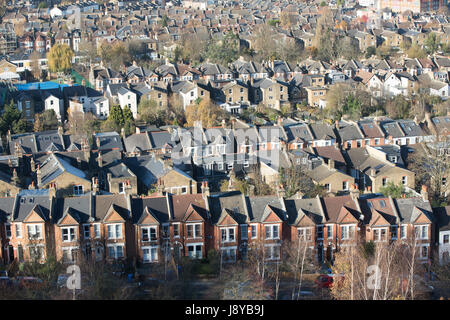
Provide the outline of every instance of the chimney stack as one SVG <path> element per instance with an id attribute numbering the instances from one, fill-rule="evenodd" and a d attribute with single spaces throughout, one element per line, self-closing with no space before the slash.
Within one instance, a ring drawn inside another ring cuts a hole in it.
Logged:
<path id="1" fill-rule="evenodd" d="M 210 190 L 208 185 L 208 181 L 203 181 L 202 183 L 201 190 L 203 198 L 205 199 L 210 196 Z"/>
<path id="2" fill-rule="evenodd" d="M 103 165 L 102 156 L 101 152 L 99 150 L 97 159 L 98 165 L 99 166 L 97 167 L 102 168 Z"/>
<path id="3" fill-rule="evenodd" d="M 30 163 L 31 171 L 34 173 L 36 169 L 35 164 L 34 158 L 32 157 L 31 156 Z"/>
<path id="4" fill-rule="evenodd" d="M 163 195 L 164 195 L 164 187 L 163 182 L 161 178 L 158 178 L 157 185 L 157 190 L 158 194 Z"/>
<path id="5" fill-rule="evenodd" d="M 332 158 L 328 159 L 328 169 L 331 170 L 335 169 L 335 163 L 334 159 L 330 159 Z"/>
<path id="6" fill-rule="evenodd" d="M 125 194 L 128 196 L 132 194 L 132 187 L 130 181 L 131 180 L 127 180 L 125 184 Z"/>
<path id="7" fill-rule="evenodd" d="M 90 160 L 90 147 L 88 142 L 87 139 L 84 139 L 82 144 L 82 148 L 84 152 L 85 161 L 89 164 Z"/>
<path id="8" fill-rule="evenodd" d="M 358 185 L 356 184 L 351 184 L 350 190 L 350 194 L 353 200 L 355 200 L 359 199 L 360 194 L 359 192 Z"/>
<path id="9" fill-rule="evenodd" d="M 428 191 L 428 187 L 426 185 L 422 185 L 421 193 L 423 200 L 424 201 L 428 202 L 429 200 Z"/>
<path id="10" fill-rule="evenodd" d="M 280 198 L 284 198 L 286 194 L 285 191 L 284 186 L 283 188 L 282 184 L 279 184 L 277 190 L 277 196 Z"/>
<path id="11" fill-rule="evenodd" d="M 56 197 L 56 184 L 54 183 L 50 183 L 48 191 L 49 191 L 49 199 L 51 199 L 55 197 Z"/>
<path id="12" fill-rule="evenodd" d="M 38 187 L 41 183 L 41 175 L 40 166 L 38 163 L 36 173 L 37 183 Z"/>
<path id="13" fill-rule="evenodd" d="M 98 178 L 93 177 L 92 180 L 92 191 L 93 195 L 97 195 L 98 191 L 99 191 Z"/>
<path id="14" fill-rule="evenodd" d="M 13 171 L 12 180 L 14 184 L 14 185 L 18 186 L 19 184 L 19 178 L 17 172 L 17 171 L 14 167 Z"/>

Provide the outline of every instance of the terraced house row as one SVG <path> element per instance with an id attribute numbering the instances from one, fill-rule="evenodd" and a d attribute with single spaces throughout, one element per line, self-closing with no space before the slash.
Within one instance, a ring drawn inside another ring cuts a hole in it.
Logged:
<path id="1" fill-rule="evenodd" d="M 255 244 L 262 245 L 266 251 L 265 257 L 270 260 L 281 259 L 281 246 L 288 241 L 303 241 L 313 250 L 319 261 L 332 261 L 336 250 L 365 241 L 370 241 L 386 243 L 415 239 L 418 246 L 420 259 L 425 262 L 432 257 L 438 230 L 436 224 L 438 220 L 430 205 L 425 186 L 420 197 L 395 199 L 374 194 L 361 195 L 353 185 L 349 195 L 332 197 L 300 198 L 286 198 L 281 188 L 275 196 L 246 196 L 237 191 L 211 194 L 207 182 L 202 182 L 201 193 L 180 195 L 158 193 L 148 197 L 134 197 L 131 192 L 119 194 L 101 194 L 94 191 L 77 197 L 58 197 L 54 183 L 47 189 L 21 191 L 14 197 L 0 198 L 0 215 L 1 259 L 6 263 L 36 259 L 43 261 L 52 253 L 59 259 L 70 262 L 82 257 L 100 260 L 128 259 L 135 262 L 154 263 L 163 261 L 165 253 L 171 253 L 174 257 L 187 256 L 194 258 L 204 258 L 212 248 L 221 252 L 223 262 L 230 262 L 246 258 L 248 249 Z"/>

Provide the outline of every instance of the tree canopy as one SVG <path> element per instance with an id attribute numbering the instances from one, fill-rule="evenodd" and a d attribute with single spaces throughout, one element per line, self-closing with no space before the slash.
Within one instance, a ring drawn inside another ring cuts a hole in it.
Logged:
<path id="1" fill-rule="evenodd" d="M 187 120 L 186 126 L 190 127 L 194 126 L 195 121 L 201 121 L 204 127 L 211 127 L 217 125 L 223 118 L 224 120 L 225 115 L 224 111 L 218 106 L 210 102 L 209 100 L 203 99 L 198 104 L 194 104 L 187 106 L 186 111 L 186 122 Z"/>
<path id="2" fill-rule="evenodd" d="M 72 58 L 74 54 L 72 50 L 68 45 L 62 44 L 53 45 L 47 55 L 48 61 L 48 67 L 51 72 L 65 72 L 69 71 L 72 67 Z"/>
<path id="3" fill-rule="evenodd" d="M 22 133 L 27 131 L 27 124 L 26 120 L 22 118 L 22 114 L 14 105 L 12 99 L 9 103 L 4 106 L 4 111 L 0 120 L 0 131 L 4 136 L 10 129 L 12 133 Z"/>

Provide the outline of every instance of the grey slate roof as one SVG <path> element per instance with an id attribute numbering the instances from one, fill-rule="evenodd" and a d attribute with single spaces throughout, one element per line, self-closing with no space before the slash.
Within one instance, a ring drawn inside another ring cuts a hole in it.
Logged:
<path id="1" fill-rule="evenodd" d="M 56 179 L 59 176 L 65 172 L 67 172 L 78 177 L 82 179 L 88 179 L 85 173 L 79 169 L 71 165 L 68 161 L 64 159 L 60 156 L 56 154 L 51 154 L 42 164 L 40 167 L 41 175 L 41 182 L 39 187 L 44 186 Z"/>
<path id="2" fill-rule="evenodd" d="M 63 136 L 59 135 L 57 130 L 49 131 L 30 133 L 19 134 L 11 135 L 11 140 L 9 144 L 11 154 L 14 153 L 15 148 L 16 144 L 20 146 L 25 153 L 30 154 L 52 151 L 61 151 L 65 150 Z"/>
<path id="3" fill-rule="evenodd" d="M 282 200 L 276 196 L 261 196 L 259 197 L 248 197 L 247 199 L 249 215 L 251 223 L 256 222 L 263 222 L 267 216 L 268 210 L 272 210 L 276 214 L 277 214 L 280 219 L 284 221 L 286 218 L 286 213 L 284 210 Z"/>
<path id="4" fill-rule="evenodd" d="M 35 209 L 45 222 L 50 218 L 51 201 L 49 197 L 47 189 L 38 189 L 36 190 L 21 190 L 17 196 L 17 200 L 15 209 L 14 214 L 14 221 L 21 222 L 30 214 L 33 209 Z"/>
<path id="5" fill-rule="evenodd" d="M 102 133 L 98 133 L 94 135 L 94 141 L 97 149 L 101 151 L 108 150 L 116 149 L 120 151 L 124 151 L 123 150 L 122 140 L 120 136 L 117 132 L 106 132 Z M 97 145 L 97 138 L 99 138 L 100 145 Z"/>
<path id="6" fill-rule="evenodd" d="M 422 211 L 431 221 L 435 221 L 430 203 L 430 202 L 424 200 L 420 196 L 415 198 L 395 199 L 395 203 L 397 211 L 400 217 L 400 221 L 403 223 L 414 223 L 416 219 Z"/>

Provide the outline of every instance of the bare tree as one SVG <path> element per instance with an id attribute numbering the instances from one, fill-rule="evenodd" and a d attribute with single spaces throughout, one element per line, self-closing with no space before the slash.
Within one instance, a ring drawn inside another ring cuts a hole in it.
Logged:
<path id="1" fill-rule="evenodd" d="M 420 279 L 424 269 L 419 258 L 418 252 L 419 248 L 417 240 L 411 239 L 407 241 L 388 243 L 374 243 L 366 244 L 354 247 L 348 247 L 336 253 L 333 269 L 333 273 L 337 274 L 330 292 L 335 299 L 358 300 L 394 300 L 392 299 L 412 300 L 416 299 L 424 293 L 426 288 Z"/>
<path id="2" fill-rule="evenodd" d="M 287 268 L 294 276 L 294 285 L 291 296 L 292 300 L 296 299 L 297 300 L 299 299 L 302 287 L 303 275 L 305 271 L 310 272 L 316 271 L 317 267 L 315 260 L 314 251 L 312 246 L 311 248 L 312 243 L 301 237 L 298 237 L 297 241 L 285 242 L 283 245 L 283 259 L 284 263 Z"/>

